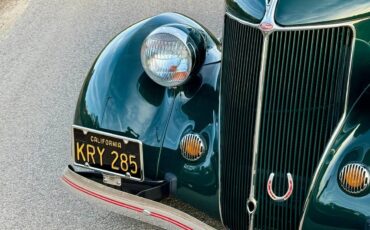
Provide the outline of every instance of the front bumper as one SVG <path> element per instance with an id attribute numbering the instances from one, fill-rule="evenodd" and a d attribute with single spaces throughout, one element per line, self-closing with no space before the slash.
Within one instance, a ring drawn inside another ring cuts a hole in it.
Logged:
<path id="1" fill-rule="evenodd" d="M 97 202 L 113 211 L 124 215 L 165 229 L 213 229 L 212 227 L 183 212 L 163 204 L 144 198 L 109 187 L 84 177 L 75 172 L 71 168 L 67 167 L 64 172 L 62 179 L 63 183 L 69 187 L 69 188 L 90 201 Z"/>

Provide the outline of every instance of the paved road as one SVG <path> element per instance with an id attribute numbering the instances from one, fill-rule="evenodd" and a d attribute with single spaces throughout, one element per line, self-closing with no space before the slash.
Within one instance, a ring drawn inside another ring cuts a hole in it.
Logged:
<path id="1" fill-rule="evenodd" d="M 82 200 L 77 199 L 65 189 L 58 178 L 69 161 L 70 147 L 70 128 L 74 112 L 74 108 L 84 77 L 97 54 L 112 37 L 129 25 L 141 19 L 166 11 L 176 11 L 190 16 L 201 22 L 217 35 L 221 34 L 222 17 L 224 5 L 222 0 L 151 0 L 147 1 L 119 0 L 46 0 L 42 1 L 30 0 L 27 7 L 0 39 L 0 165 L 1 169 L 0 182 L 0 229 L 146 229 L 152 227 L 96 207 Z"/>

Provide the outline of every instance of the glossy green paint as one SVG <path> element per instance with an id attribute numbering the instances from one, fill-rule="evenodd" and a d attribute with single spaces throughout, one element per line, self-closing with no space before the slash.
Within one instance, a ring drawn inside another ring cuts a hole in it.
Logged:
<path id="1" fill-rule="evenodd" d="M 216 121 L 218 105 L 218 93 L 217 84 L 220 66 L 220 44 L 209 32 L 196 22 L 179 14 L 165 13 L 135 24 L 118 35 L 108 44 L 96 60 L 88 74 L 80 94 L 76 109 L 74 124 L 90 128 L 113 133 L 137 139 L 143 142 L 145 177 L 152 180 L 160 180 L 164 179 L 165 174 L 170 172 L 176 175 L 178 183 L 177 197 L 195 206 L 218 218 L 218 157 L 217 148 Z M 206 41 L 205 56 L 202 61 L 201 65 L 186 84 L 180 87 L 169 89 L 156 84 L 147 76 L 142 67 L 140 57 L 140 51 L 142 43 L 149 33 L 161 25 L 177 23 L 187 25 L 200 31 Z M 197 163 L 191 163 L 182 158 L 178 150 L 181 135 L 190 131 L 200 132 L 204 135 L 210 145 L 207 155 Z M 194 181 L 195 176 L 198 183 L 191 187 L 188 182 Z"/>
<path id="2" fill-rule="evenodd" d="M 247 0 L 249 1 L 243 0 L 226 0 L 226 11 L 230 13 L 238 18 L 248 21 L 252 23 L 258 23 L 263 19 L 265 12 L 266 8 L 265 4 L 265 0 Z"/>
<path id="3" fill-rule="evenodd" d="M 308 197 L 303 218 L 303 229 L 328 229 L 328 226 L 336 228 L 355 229 L 367 229 L 364 227 L 369 225 L 370 217 L 370 189 L 357 196 L 352 196 L 344 192 L 340 187 L 338 183 L 338 176 L 339 172 L 344 165 L 348 163 L 357 162 L 366 165 L 370 168 L 370 67 L 370 20 L 355 24 L 357 35 L 353 59 L 353 66 L 349 89 L 349 104 L 345 121 L 331 146 L 329 146 L 328 151 L 323 157 L 322 162 L 319 167 L 317 176 L 314 180 L 311 192 Z"/>
<path id="4" fill-rule="evenodd" d="M 348 104 L 346 112 L 347 116 L 339 134 L 335 139 L 334 143 L 325 154 L 319 167 L 318 175 L 313 182 L 312 189 L 305 207 L 305 213 L 302 219 L 303 229 L 352 229 L 364 229 L 370 226 L 370 190 L 359 196 L 350 196 L 339 187 L 338 180 L 339 171 L 346 163 L 353 162 L 363 163 L 370 168 L 370 63 L 370 1 L 364 0 L 345 1 L 341 0 L 329 0 L 324 3 L 319 0 L 310 1 L 296 0 L 279 0 L 275 17 L 276 22 L 281 26 L 289 26 L 336 23 L 355 20 L 354 28 L 356 36 L 354 53 L 349 87 Z M 261 5 L 264 1 L 259 1 L 253 5 L 246 4 L 249 1 L 239 0 L 226 0 L 226 10 L 233 15 L 241 19 L 254 23 L 258 23 L 263 19 L 264 9 Z"/>
<path id="5" fill-rule="evenodd" d="M 276 8 L 275 19 L 276 23 L 282 26 L 293 26 L 313 24 L 333 23 L 366 18 L 370 16 L 370 1 L 366 0 L 324 0 L 326 1 L 318 0 L 279 0 Z M 258 23 L 262 20 L 265 13 L 266 6 L 265 8 L 266 0 L 226 0 L 226 11 L 239 18 L 254 23 Z"/>
<path id="6" fill-rule="evenodd" d="M 349 102 L 348 109 L 350 109 L 354 104 L 364 90 L 366 86 L 370 84 L 370 67 L 369 69 L 370 63 L 370 18 L 354 24 L 354 28 L 356 32 L 356 37 L 354 54 L 352 62 L 352 72 L 350 80 L 349 98 Z"/>
<path id="7" fill-rule="evenodd" d="M 218 143 L 218 113 L 220 60 L 219 43 L 205 29 L 195 22 L 179 14 L 162 14 L 134 25 L 121 33 L 111 41 L 98 57 L 90 71 L 83 86 L 77 105 L 74 124 L 139 139 L 143 142 L 145 177 L 155 180 L 163 179 L 165 174 L 169 172 L 175 174 L 178 180 L 178 188 L 176 196 L 182 200 L 218 218 L 218 176 L 219 172 Z M 346 120 L 329 152 L 325 155 L 307 202 L 302 224 L 305 229 L 327 229 L 327 226 L 353 228 L 362 228 L 370 217 L 370 209 L 363 204 L 370 204 L 370 193 L 359 197 L 350 196 L 340 189 L 337 182 L 338 171 L 347 162 L 355 161 L 364 163 L 370 167 L 370 124 L 369 120 L 370 114 L 370 19 L 355 23 L 356 40 L 349 94 Z M 140 58 L 140 50 L 142 42 L 149 33 L 159 26 L 171 23 L 183 23 L 198 29 L 205 34 L 208 44 L 205 61 L 199 71 L 193 75 L 191 80 L 183 86 L 172 89 L 164 88 L 151 81 L 142 68 Z M 283 26 L 335 22 L 370 17 L 369 1 L 358 0 L 348 1 L 353 4 L 349 6 L 342 0 L 328 0 L 325 14 L 317 6 L 322 4 L 315 0 L 308 5 L 304 1 L 280 0 L 276 16 L 277 23 Z M 226 10 L 239 18 L 255 23 L 260 22 L 265 12 L 265 0 L 227 0 Z M 191 162 L 183 159 L 178 148 L 181 137 L 192 132 L 201 134 L 208 144 L 207 152 L 199 161 Z M 344 5 L 353 10 L 338 14 Z M 366 10 L 363 14 L 361 6 Z"/>
<path id="8" fill-rule="evenodd" d="M 171 172 L 178 176 L 178 197 L 185 201 L 215 217 L 219 217 L 218 198 L 218 166 L 219 162 L 218 151 L 218 117 L 219 95 L 219 76 L 220 64 L 204 66 L 197 76 L 194 76 L 189 83 L 176 89 L 176 96 L 173 111 L 170 118 L 166 135 L 164 141 L 160 162 L 160 175 L 164 175 L 167 172 Z M 182 157 L 179 148 L 179 144 L 182 137 L 190 133 L 197 133 L 201 135 L 206 143 L 207 149 L 206 154 L 198 160 L 194 162 L 186 160 Z"/>
<path id="9" fill-rule="evenodd" d="M 275 17 L 277 23 L 283 26 L 291 26 L 295 25 L 332 23 L 351 20 L 365 18 L 370 16 L 370 0 L 308 0 L 278 0 Z"/>

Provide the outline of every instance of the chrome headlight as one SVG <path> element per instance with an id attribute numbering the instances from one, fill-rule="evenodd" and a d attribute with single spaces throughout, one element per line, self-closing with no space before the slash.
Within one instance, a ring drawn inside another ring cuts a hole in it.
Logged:
<path id="1" fill-rule="evenodd" d="M 148 76 L 157 83 L 166 87 L 172 87 L 184 84 L 188 80 L 193 69 L 197 58 L 198 48 L 196 43 L 188 31 L 172 25 L 167 25 L 158 28 L 148 35 L 148 36 L 144 41 L 141 50 L 141 61 L 144 69 Z"/>

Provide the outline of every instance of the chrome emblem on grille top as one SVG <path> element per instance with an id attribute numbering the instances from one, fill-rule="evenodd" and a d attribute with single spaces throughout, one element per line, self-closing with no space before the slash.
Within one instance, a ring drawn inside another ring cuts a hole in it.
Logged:
<path id="1" fill-rule="evenodd" d="M 261 23 L 259 27 L 260 29 L 261 30 L 265 32 L 267 32 L 273 30 L 274 27 L 273 24 L 265 22 L 264 22 L 262 23 Z"/>
<path id="2" fill-rule="evenodd" d="M 266 34 L 268 34 L 273 31 L 276 26 L 274 18 L 275 18 L 275 13 L 276 7 L 278 0 L 266 0 L 266 11 L 264 17 L 261 22 L 259 26 L 260 30 Z"/>
<path id="3" fill-rule="evenodd" d="M 288 191 L 282 196 L 277 196 L 273 191 L 272 186 L 275 173 L 271 173 L 268 180 L 267 185 L 267 190 L 268 194 L 272 200 L 277 201 L 285 201 L 292 195 L 293 191 L 293 182 L 292 175 L 289 173 L 287 173 L 288 185 Z"/>

